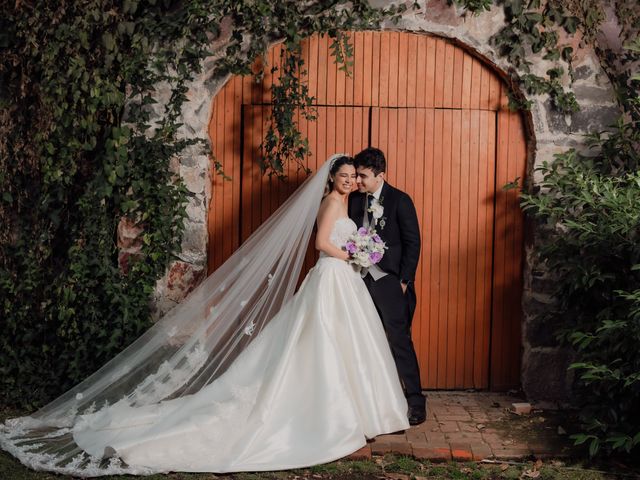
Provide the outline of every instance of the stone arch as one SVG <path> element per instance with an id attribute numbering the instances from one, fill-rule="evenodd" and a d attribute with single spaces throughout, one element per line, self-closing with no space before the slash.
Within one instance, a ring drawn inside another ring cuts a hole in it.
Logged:
<path id="1" fill-rule="evenodd" d="M 543 160 L 569 147 L 581 147 L 582 141 L 581 134 L 593 128 L 604 128 L 618 112 L 611 86 L 599 66 L 597 58 L 593 51 L 573 45 L 578 54 L 574 63 L 576 81 L 572 86 L 584 110 L 572 118 L 554 113 L 546 96 L 531 97 L 532 107 L 526 123 L 528 138 L 527 174 L 532 185 L 536 184 L 535 167 Z M 174 170 L 181 175 L 192 195 L 188 208 L 185 238 L 176 263 L 157 285 L 155 303 L 159 314 L 167 310 L 182 298 L 205 273 L 207 258 L 207 203 L 211 197 L 210 184 L 210 160 L 206 154 L 194 148 L 186 151 L 174 164 Z M 552 300 L 540 285 L 531 256 L 534 248 L 532 237 L 528 236 L 524 274 L 523 367 L 521 381 L 526 393 L 536 399 L 566 399 L 570 380 L 566 372 L 568 356 L 557 347 L 539 322 L 536 305 Z M 470 16 L 453 6 L 447 6 L 442 2 L 429 0 L 426 14 L 407 12 L 398 24 L 384 24 L 381 29 L 436 35 L 451 39 L 503 75 L 512 68 L 492 47 L 489 40 L 505 23 L 501 8 L 493 7 L 491 11 L 477 16 Z M 188 94 L 190 100 L 184 105 L 182 134 L 186 137 L 200 137 L 205 136 L 211 113 L 211 100 L 224 86 L 230 77 L 211 77 L 211 72 L 216 56 L 205 61 L 203 73 L 197 77 L 191 85 Z M 535 62 L 536 73 L 543 75 L 550 63 L 538 58 Z M 226 41 L 222 37 L 211 50 L 222 52 Z M 548 380 L 547 387 L 540 385 L 539 378 L 543 372 Z"/>

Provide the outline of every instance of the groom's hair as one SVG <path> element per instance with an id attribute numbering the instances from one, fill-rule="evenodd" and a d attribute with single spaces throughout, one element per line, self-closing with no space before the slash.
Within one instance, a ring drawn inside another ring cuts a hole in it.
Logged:
<path id="1" fill-rule="evenodd" d="M 370 168 L 376 176 L 383 172 L 386 172 L 386 160 L 383 152 L 379 149 L 372 147 L 368 147 L 357 154 L 354 158 L 356 167 Z"/>

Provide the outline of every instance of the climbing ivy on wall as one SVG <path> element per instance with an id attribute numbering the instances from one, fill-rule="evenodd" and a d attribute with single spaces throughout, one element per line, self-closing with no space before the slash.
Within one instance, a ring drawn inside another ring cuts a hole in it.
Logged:
<path id="1" fill-rule="evenodd" d="M 40 405 L 86 376 L 136 338 L 151 322 L 149 299 L 156 283 L 179 248 L 188 193 L 170 167 L 171 161 L 187 147 L 206 148 L 204 142 L 180 137 L 180 117 L 189 81 L 199 72 L 212 42 L 226 34 L 213 74 L 249 74 L 252 62 L 276 39 L 285 39 L 287 45 L 297 45 L 302 37 L 325 32 L 340 41 L 340 31 L 374 27 L 383 19 L 395 16 L 402 8 L 373 8 L 364 0 L 347 1 L 240 0 L 83 0 L 71 2 L 3 2 L 0 14 L 0 257 L 0 401 L 6 404 Z M 141 229 L 142 256 L 123 270 L 118 266 L 117 225 L 124 216 Z M 160 105 L 158 91 L 170 91 L 169 99 Z"/>
<path id="2" fill-rule="evenodd" d="M 476 15 L 500 5 L 505 15 L 505 26 L 491 39 L 500 54 L 508 59 L 513 68 L 512 82 L 529 95 L 549 94 L 555 108 L 564 113 L 572 113 L 580 109 L 573 92 L 562 87 L 562 79 L 565 74 L 573 81 L 574 75 L 572 63 L 574 50 L 563 38 L 579 35 L 582 43 L 592 45 L 600 58 L 601 66 L 618 92 L 621 106 L 638 116 L 636 101 L 637 84 L 631 83 L 632 67 L 637 59 L 636 53 L 628 49 L 615 53 L 599 39 L 600 27 L 606 18 L 605 3 L 601 0 L 451 0 L 471 13 Z M 633 42 L 638 33 L 639 7 L 623 0 L 617 0 L 613 5 L 616 16 L 621 25 L 619 40 L 624 43 Z M 532 73 L 532 55 L 541 55 L 541 60 L 547 60 L 555 64 L 546 71 L 546 77 Z M 532 103 L 518 93 L 511 93 L 512 107 L 528 109 Z"/>

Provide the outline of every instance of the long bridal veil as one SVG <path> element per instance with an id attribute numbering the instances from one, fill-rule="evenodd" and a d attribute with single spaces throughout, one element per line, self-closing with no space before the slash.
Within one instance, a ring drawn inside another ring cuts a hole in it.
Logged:
<path id="1" fill-rule="evenodd" d="M 186 300 L 171 311 L 121 353 L 81 383 L 30 416 L 7 420 L 0 428 L 0 446 L 31 468 L 65 473 L 94 475 L 106 470 L 110 473 L 130 473 L 118 458 L 107 459 L 94 457 L 83 451 L 74 441 L 73 428 L 85 416 L 109 409 L 142 407 L 196 393 L 219 377 L 293 295 L 333 159 L 342 155 L 334 155 L 312 176 L 307 179 L 281 207 L 247 239 L 231 257 L 188 296 Z"/>

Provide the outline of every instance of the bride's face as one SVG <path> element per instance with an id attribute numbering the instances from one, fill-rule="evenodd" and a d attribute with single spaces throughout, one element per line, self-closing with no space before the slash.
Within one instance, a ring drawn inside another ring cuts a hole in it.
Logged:
<path id="1" fill-rule="evenodd" d="M 343 194 L 349 193 L 355 188 L 356 184 L 356 171 L 354 165 L 342 165 L 333 177 L 333 190 L 337 191 L 338 193 Z"/>

